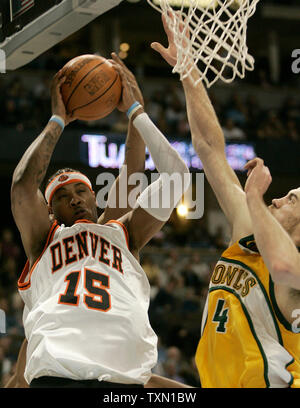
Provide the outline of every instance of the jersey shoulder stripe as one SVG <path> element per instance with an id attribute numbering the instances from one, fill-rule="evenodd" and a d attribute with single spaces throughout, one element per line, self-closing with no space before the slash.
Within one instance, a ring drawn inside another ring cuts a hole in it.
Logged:
<path id="1" fill-rule="evenodd" d="M 239 260 L 227 258 L 223 256 L 221 256 L 219 261 L 224 261 L 228 263 L 232 263 L 238 265 L 239 265 L 250 272 L 255 278 L 263 295 L 263 297 L 270 313 L 270 315 L 274 324 L 274 328 L 275 328 L 279 343 L 282 345 L 283 343 L 281 333 L 277 323 L 270 298 L 264 285 L 261 280 L 259 275 L 249 266 L 243 262 Z M 216 287 L 216 285 L 211 284 L 212 287 Z"/>
<path id="2" fill-rule="evenodd" d="M 104 225 L 115 224 L 121 227 L 125 237 L 126 244 L 128 249 L 130 249 L 129 246 L 129 236 L 128 231 L 124 224 L 117 220 L 111 220 L 109 221 Z"/>
<path id="3" fill-rule="evenodd" d="M 46 241 L 44 248 L 40 255 L 35 262 L 31 269 L 29 269 L 29 260 L 27 260 L 20 277 L 17 283 L 19 291 L 20 290 L 25 290 L 31 287 L 31 277 L 32 273 L 42 256 L 53 239 L 55 232 L 59 227 L 59 226 L 56 221 L 55 221 L 50 228 Z"/>
<path id="4" fill-rule="evenodd" d="M 240 304 L 244 313 L 246 319 L 247 319 L 251 332 L 260 352 L 263 361 L 264 369 L 264 379 L 266 386 L 266 387 L 270 387 L 269 375 L 268 374 L 269 370 L 268 363 L 268 359 L 265 352 L 262 344 L 256 332 L 254 323 L 246 306 L 237 292 L 230 288 L 227 288 L 223 286 L 217 286 L 209 288 L 209 292 L 211 292 L 217 290 L 223 290 L 228 292 L 232 295 L 236 297 Z"/>

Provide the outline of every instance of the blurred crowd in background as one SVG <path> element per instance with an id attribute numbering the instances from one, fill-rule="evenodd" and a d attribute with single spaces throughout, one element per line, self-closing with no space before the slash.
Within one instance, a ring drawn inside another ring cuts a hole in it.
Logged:
<path id="1" fill-rule="evenodd" d="M 214 92 L 210 92 L 210 96 L 227 140 L 242 141 L 252 141 L 266 139 L 286 139 L 300 142 L 300 101 L 293 96 L 289 96 L 282 101 L 281 106 L 275 109 L 264 108 L 257 98 L 254 92 L 242 97 L 237 90 L 228 91 L 228 99 L 224 102 L 220 101 Z M 49 85 L 50 87 L 50 78 L 45 75 L 33 88 L 27 89 L 21 77 L 12 77 L 9 82 L 0 84 L 0 97 L 1 103 L 0 122 L 1 126 L 11 127 L 20 133 L 25 129 L 32 129 L 37 133 L 47 122 L 51 114 L 51 107 Z M 145 109 L 151 118 L 168 137 L 190 139 L 189 125 L 187 119 L 184 96 L 180 84 L 170 84 L 164 85 L 162 81 L 162 86 L 151 93 L 145 91 Z M 127 120 L 126 115 L 116 110 L 106 118 L 85 124 L 78 122 L 74 122 L 73 127 L 80 127 L 87 126 L 96 130 L 108 131 L 122 133 L 127 133 Z"/>
<path id="2" fill-rule="evenodd" d="M 154 370 L 158 374 L 195 386 L 200 385 L 194 359 L 195 352 L 200 335 L 201 319 L 211 273 L 218 258 L 228 243 L 221 227 L 213 236 L 208 232 L 206 220 L 193 220 L 189 228 L 178 228 L 178 223 L 172 221 L 172 217 L 142 252 L 141 263 L 151 283 L 151 300 L 149 310 L 150 321 L 159 338 L 158 363 Z M 287 67 L 276 85 L 272 80 L 266 63 L 258 59 L 256 63 L 256 69 L 237 85 L 225 88 L 226 98 L 220 98 L 214 87 L 209 93 L 224 133 L 225 139 L 230 141 L 287 140 L 300 143 L 300 99 L 295 97 L 295 92 L 286 92 L 287 87 L 292 90 L 296 80 L 290 69 L 290 60 L 281 66 Z M 87 43 L 79 41 L 74 41 L 66 46 L 58 45 L 30 64 L 20 74 L 10 73 L 0 77 L 0 125 L 20 134 L 25 130 L 31 130 L 37 135 L 48 121 L 51 115 L 50 83 L 54 73 L 75 55 L 86 53 Z M 15 226 L 8 226 L 0 230 L 0 308 L 6 314 L 6 334 L 0 334 L 0 387 L 4 386 L 15 369 L 19 349 L 24 338 L 24 331 L 22 323 L 23 303 L 17 289 L 17 281 L 25 263 L 24 252 Z M 190 140 L 190 132 L 186 114 L 185 98 L 178 78 L 170 80 L 170 68 L 165 65 L 164 69 L 145 65 L 142 71 L 131 65 L 130 58 L 125 61 L 136 75 L 143 92 L 147 113 L 167 137 Z M 70 126 L 123 134 L 127 132 L 128 121 L 125 114 L 115 111 L 103 120 L 86 123 L 76 121 Z M 275 108 L 267 107 L 258 95 L 258 90 L 275 95 L 282 96 Z M 168 78 L 151 78 L 152 82 L 147 85 L 147 73 L 154 74 L 158 72 L 162 74 L 167 71 Z M 298 4 L 299 0 L 281 0 L 281 4 Z M 149 61 L 154 55 L 145 55 L 144 61 Z M 280 0 L 268 0 L 268 3 L 278 4 Z M 143 58 L 138 54 L 139 62 Z"/>
<path id="3" fill-rule="evenodd" d="M 24 330 L 22 322 L 22 317 L 24 304 L 17 290 L 17 281 L 24 265 L 22 265 L 23 257 L 24 256 L 20 245 L 17 243 L 18 241 L 14 235 L 14 231 L 8 227 L 0 230 L 0 309 L 5 313 L 6 333 L 0 334 L 0 374 L 1 388 L 5 385 L 16 367 L 16 362 L 19 350 L 24 338 Z"/>

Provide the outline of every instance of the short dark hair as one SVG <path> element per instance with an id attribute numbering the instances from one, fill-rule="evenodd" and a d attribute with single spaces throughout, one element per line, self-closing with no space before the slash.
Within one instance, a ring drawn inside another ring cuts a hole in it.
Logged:
<path id="1" fill-rule="evenodd" d="M 48 180 L 45 186 L 45 191 L 47 187 L 54 178 L 59 175 L 66 172 L 74 172 L 84 174 L 81 171 L 70 168 L 64 168 L 57 170 Z"/>

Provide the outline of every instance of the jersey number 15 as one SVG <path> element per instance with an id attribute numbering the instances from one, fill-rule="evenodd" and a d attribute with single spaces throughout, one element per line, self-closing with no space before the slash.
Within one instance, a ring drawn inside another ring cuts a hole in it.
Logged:
<path id="1" fill-rule="evenodd" d="M 85 268 L 83 274 L 84 272 L 84 286 L 87 292 L 83 297 L 83 301 L 87 308 L 107 312 L 111 307 L 110 295 L 107 290 L 110 288 L 109 283 L 109 276 L 101 273 L 90 270 Z M 74 271 L 70 273 L 64 278 L 67 283 L 67 287 L 65 293 L 60 295 L 59 298 L 58 303 L 73 306 L 78 306 L 80 296 L 76 294 L 78 285 L 80 279 L 81 271 Z"/>

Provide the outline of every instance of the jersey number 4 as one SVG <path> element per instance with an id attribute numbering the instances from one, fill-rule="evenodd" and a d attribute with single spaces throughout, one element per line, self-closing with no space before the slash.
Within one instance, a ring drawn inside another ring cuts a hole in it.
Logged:
<path id="1" fill-rule="evenodd" d="M 107 312 L 111 307 L 110 295 L 107 290 L 109 288 L 109 276 L 103 274 L 98 272 L 93 271 L 89 269 L 84 269 L 84 286 L 87 292 L 84 296 L 83 301 L 87 308 Z M 58 303 L 67 305 L 78 306 L 79 300 L 79 295 L 76 294 L 78 285 L 80 279 L 81 271 L 73 271 L 64 278 L 67 283 L 67 287 L 65 293 L 60 295 Z"/>
<path id="2" fill-rule="evenodd" d="M 218 301 L 212 321 L 218 323 L 218 326 L 216 327 L 216 331 L 221 333 L 225 333 L 226 331 L 226 324 L 228 320 L 228 308 L 225 309 L 224 307 L 225 301 L 224 299 L 219 299 Z"/>

